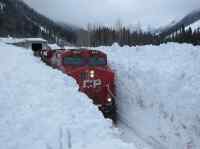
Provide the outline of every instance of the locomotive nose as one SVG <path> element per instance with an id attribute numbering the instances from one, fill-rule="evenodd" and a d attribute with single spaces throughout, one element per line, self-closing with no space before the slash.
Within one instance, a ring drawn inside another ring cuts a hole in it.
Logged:
<path id="1" fill-rule="evenodd" d="M 76 78 L 78 83 L 80 87 L 80 90 L 85 91 L 89 90 L 88 91 L 88 95 L 89 93 L 93 94 L 96 93 L 98 95 L 109 82 L 110 79 L 107 71 L 99 68 L 89 67 L 85 67 L 85 68 L 78 69 L 80 70 L 76 73 Z"/>
<path id="2" fill-rule="evenodd" d="M 104 114 L 105 117 L 108 117 L 114 119 L 115 112 L 115 105 L 113 96 L 114 92 L 114 74 L 111 72 L 107 70 L 99 68 L 85 67 L 86 68 L 82 68 L 77 71 L 76 72 L 76 79 L 78 83 L 81 91 L 85 93 L 92 99 L 94 104 L 96 104 L 99 108 Z"/>
<path id="3" fill-rule="evenodd" d="M 82 83 L 81 87 L 84 89 L 95 89 L 99 88 L 102 84 L 103 83 L 102 79 L 103 80 L 101 76 L 99 74 L 95 69 L 87 69 L 87 70 L 80 72 L 80 82 L 82 82 L 81 85 Z"/>
<path id="4" fill-rule="evenodd" d="M 96 73 L 94 69 L 89 69 L 85 71 L 81 71 L 80 74 L 80 79 L 83 80 L 87 79 L 91 79 L 95 78 Z"/>
<path id="5" fill-rule="evenodd" d="M 95 76 L 95 71 L 94 70 L 90 70 L 89 73 L 90 78 L 94 78 Z"/>
<path id="6" fill-rule="evenodd" d="M 108 86 L 109 86 L 111 90 L 109 91 L 113 92 L 114 85 L 113 87 L 114 81 L 114 74 L 106 69 L 90 67 L 85 67 L 83 68 L 82 68 L 77 71 L 76 72 L 76 77 L 75 77 L 79 85 L 81 91 L 85 92 L 90 98 L 94 99 L 94 102 L 97 104 L 106 104 L 112 102 L 112 96 L 110 96 L 110 94 L 108 90 Z"/>

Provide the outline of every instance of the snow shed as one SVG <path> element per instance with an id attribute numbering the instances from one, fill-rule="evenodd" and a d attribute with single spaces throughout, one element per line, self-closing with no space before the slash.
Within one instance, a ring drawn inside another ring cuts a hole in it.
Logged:
<path id="1" fill-rule="evenodd" d="M 15 45 L 29 49 L 31 49 L 35 52 L 36 52 L 42 49 L 47 47 L 47 41 L 45 39 L 39 38 L 23 38 L 23 39 L 16 42 L 13 44 Z"/>

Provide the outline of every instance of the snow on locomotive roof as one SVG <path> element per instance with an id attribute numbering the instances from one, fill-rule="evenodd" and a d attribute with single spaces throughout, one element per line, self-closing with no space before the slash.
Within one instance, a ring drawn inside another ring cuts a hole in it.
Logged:
<path id="1" fill-rule="evenodd" d="M 93 54 L 107 55 L 105 54 L 107 53 L 101 52 L 103 51 L 88 48 L 72 48 L 70 49 L 66 49 L 63 51 L 73 52 L 74 54 L 77 53 L 75 54 L 82 53 L 88 53 L 86 52 Z"/>
<path id="2" fill-rule="evenodd" d="M 65 50 L 74 51 L 90 51 L 94 53 L 104 53 L 104 52 L 97 50 L 89 48 L 69 48 Z"/>

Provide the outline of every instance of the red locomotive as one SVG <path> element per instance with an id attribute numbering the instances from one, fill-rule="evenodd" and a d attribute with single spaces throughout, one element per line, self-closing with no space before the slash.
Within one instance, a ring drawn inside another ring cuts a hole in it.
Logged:
<path id="1" fill-rule="evenodd" d="M 115 93 L 114 74 L 107 64 L 107 58 L 106 54 L 100 51 L 84 49 L 73 49 L 69 50 L 42 50 L 41 52 L 41 56 L 42 60 L 52 67 L 56 68 L 69 75 L 76 79 L 76 80 L 79 85 L 79 90 L 87 94 L 99 108 L 102 112 L 103 112 L 104 116 L 110 118 L 115 121 L 116 116 L 114 96 Z"/>

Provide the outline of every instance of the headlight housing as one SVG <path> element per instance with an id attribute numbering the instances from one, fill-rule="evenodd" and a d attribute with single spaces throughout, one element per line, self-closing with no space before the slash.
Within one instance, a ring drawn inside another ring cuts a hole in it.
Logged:
<path id="1" fill-rule="evenodd" d="M 93 78 L 95 77 L 95 72 L 96 71 L 92 70 L 90 72 L 90 77 Z"/>
<path id="2" fill-rule="evenodd" d="M 107 100 L 108 102 L 112 102 L 112 98 L 107 98 Z"/>

